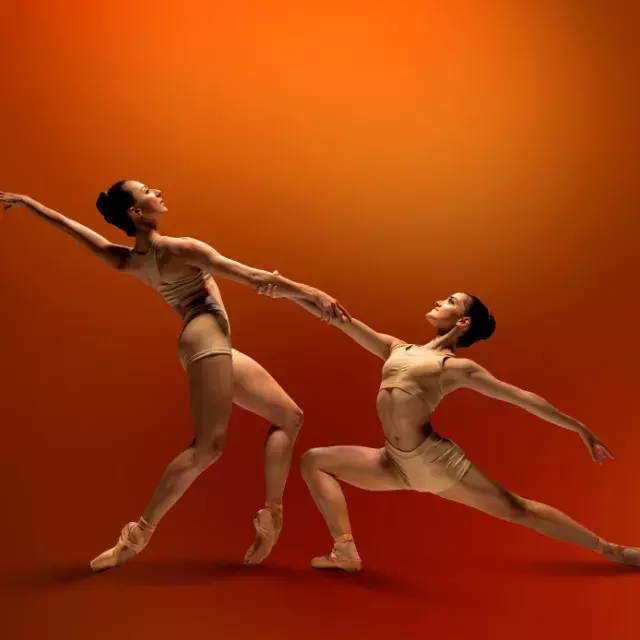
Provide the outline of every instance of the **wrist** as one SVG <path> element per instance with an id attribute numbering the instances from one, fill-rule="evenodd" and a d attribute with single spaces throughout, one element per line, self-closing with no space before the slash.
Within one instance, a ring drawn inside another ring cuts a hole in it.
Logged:
<path id="1" fill-rule="evenodd" d="M 318 292 L 315 288 L 305 285 L 301 285 L 301 294 L 303 299 L 310 302 L 315 303 L 318 301 Z"/>
<path id="2" fill-rule="evenodd" d="M 583 436 L 591 435 L 590 431 L 585 425 L 581 423 L 577 423 L 574 427 L 574 429 L 578 435 Z"/>

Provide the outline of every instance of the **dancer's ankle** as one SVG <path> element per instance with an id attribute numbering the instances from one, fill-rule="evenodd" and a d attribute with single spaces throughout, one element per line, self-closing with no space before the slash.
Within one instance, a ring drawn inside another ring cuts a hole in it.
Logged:
<path id="1" fill-rule="evenodd" d="M 334 545 L 345 544 L 345 543 L 354 542 L 353 534 L 349 533 L 344 533 L 346 534 L 341 534 L 337 536 L 334 536 Z"/>
<path id="2" fill-rule="evenodd" d="M 271 514 L 274 523 L 276 527 L 282 526 L 283 512 L 283 507 L 282 502 L 266 502 L 265 505 L 266 510 Z"/>
<path id="3" fill-rule="evenodd" d="M 613 545 L 601 538 L 598 538 L 596 542 L 595 550 L 597 554 L 603 555 L 613 550 Z"/>
<path id="4" fill-rule="evenodd" d="M 143 517 L 141 517 L 137 523 L 137 526 L 142 535 L 146 538 L 149 538 L 154 532 L 158 524 L 152 524 Z"/>

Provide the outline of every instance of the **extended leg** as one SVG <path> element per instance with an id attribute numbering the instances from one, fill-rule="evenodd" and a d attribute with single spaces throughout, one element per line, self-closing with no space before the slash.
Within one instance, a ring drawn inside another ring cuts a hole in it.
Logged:
<path id="1" fill-rule="evenodd" d="M 575 544 L 587 549 L 598 551 L 610 560 L 630 564 L 640 564 L 640 551 L 632 548 L 624 548 L 604 541 L 595 534 L 563 513 L 551 506 L 520 497 L 512 493 L 490 478 L 475 466 L 471 465 L 470 469 L 460 483 L 438 495 L 442 497 L 475 508 L 500 519 L 519 524 L 555 539 Z"/>
<path id="2" fill-rule="evenodd" d="M 93 560 L 90 567 L 95 571 L 102 571 L 124 564 L 145 547 L 159 521 L 180 498 L 199 475 L 221 456 L 231 410 L 232 372 L 230 355 L 216 355 L 193 362 L 188 368 L 191 408 L 196 434 L 194 444 L 174 458 L 167 467 L 141 519 L 136 523 L 128 523 L 123 529 L 118 543 Z"/>

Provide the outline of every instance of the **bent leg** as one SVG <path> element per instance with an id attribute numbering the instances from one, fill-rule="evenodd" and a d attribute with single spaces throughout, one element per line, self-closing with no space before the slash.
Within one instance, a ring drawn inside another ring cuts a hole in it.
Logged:
<path id="1" fill-rule="evenodd" d="M 290 468 L 294 443 L 303 422 L 303 412 L 268 372 L 257 362 L 245 354 L 236 351 L 233 363 L 234 380 L 233 395 L 233 403 L 267 420 L 271 425 L 267 434 L 264 451 L 265 495 L 265 509 L 259 510 L 254 519 L 257 537 L 245 556 L 245 562 L 252 565 L 259 564 L 268 556 L 278 539 L 282 526 L 282 505 L 283 495 Z"/>
<path id="2" fill-rule="evenodd" d="M 338 480 L 366 490 L 375 491 L 401 490 L 406 488 L 388 466 L 383 455 L 383 450 L 356 446 L 336 446 L 311 449 L 304 454 L 301 460 L 301 469 L 303 477 L 319 510 L 322 514 L 334 539 L 334 548 L 330 555 L 320 558 L 314 558 L 311 565 L 317 568 L 340 568 L 350 570 L 359 570 L 361 562 L 353 541 L 346 501 Z"/>
<path id="3" fill-rule="evenodd" d="M 634 564 L 628 560 L 637 558 L 639 554 L 629 553 L 636 550 L 627 548 L 620 552 L 616 549 L 617 545 L 612 545 L 601 540 L 597 535 L 552 506 L 517 496 L 489 477 L 476 466 L 472 464 L 469 471 L 457 485 L 437 495 L 442 497 L 477 509 L 495 517 L 527 527 L 552 538 L 577 545 L 590 550 L 596 550 L 609 559 Z M 621 558 L 614 557 L 617 553 Z"/>
<path id="4" fill-rule="evenodd" d="M 265 443 L 265 454 L 264 459 L 266 504 L 278 504 L 282 502 L 284 489 L 290 468 L 293 446 L 304 421 L 303 412 L 263 366 L 245 354 L 236 351 L 233 363 L 234 384 L 233 389 L 233 403 L 263 418 L 271 425 Z"/>

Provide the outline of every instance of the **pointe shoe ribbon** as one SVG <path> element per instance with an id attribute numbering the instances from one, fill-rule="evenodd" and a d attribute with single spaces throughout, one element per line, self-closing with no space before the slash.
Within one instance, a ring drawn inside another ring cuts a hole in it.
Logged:
<path id="1" fill-rule="evenodd" d="M 117 544 L 113 547 L 107 550 L 92 560 L 90 564 L 91 569 L 95 572 L 103 571 L 122 565 L 141 552 L 146 546 L 149 540 L 151 534 L 155 528 L 145 522 L 136 523 L 134 522 L 129 522 L 122 529 Z M 143 530 L 149 532 L 148 536 L 143 535 Z"/>
<path id="2" fill-rule="evenodd" d="M 334 540 L 334 546 L 330 554 L 313 558 L 311 562 L 312 567 L 318 569 L 339 569 L 350 572 L 359 572 L 362 566 L 362 562 L 359 557 L 351 558 L 344 557 L 343 553 L 338 553 L 336 550 L 337 545 L 349 542 L 353 542 L 353 536 L 350 534 L 343 534 Z"/>

